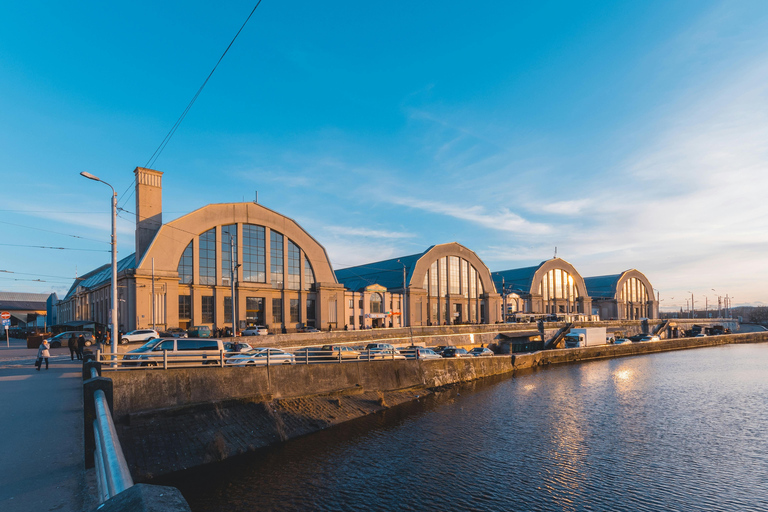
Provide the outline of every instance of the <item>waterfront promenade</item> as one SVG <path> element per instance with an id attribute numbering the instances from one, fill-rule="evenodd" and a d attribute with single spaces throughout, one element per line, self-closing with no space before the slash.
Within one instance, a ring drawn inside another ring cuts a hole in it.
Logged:
<path id="1" fill-rule="evenodd" d="M 6 347 L 5 339 L 0 345 L 0 429 L 2 433 L 2 456 L 0 460 L 0 509 L 4 512 L 55 511 L 73 511 L 92 510 L 97 505 L 89 489 L 93 488 L 93 474 L 84 470 L 82 384 L 80 361 L 71 361 L 68 348 L 52 349 L 49 370 L 36 371 L 34 364 L 37 349 L 26 349 L 26 341 L 12 339 L 10 348 Z"/>

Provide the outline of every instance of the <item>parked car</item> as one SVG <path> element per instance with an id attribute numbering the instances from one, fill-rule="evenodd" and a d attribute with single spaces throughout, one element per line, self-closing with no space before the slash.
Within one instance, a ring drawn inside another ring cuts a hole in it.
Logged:
<path id="1" fill-rule="evenodd" d="M 474 357 L 466 351 L 466 349 L 461 348 L 451 347 L 443 350 L 441 354 L 443 358 L 453 358 L 470 357 Z"/>
<path id="2" fill-rule="evenodd" d="M 405 348 L 398 349 L 401 354 L 407 359 L 441 359 L 440 355 L 436 353 L 431 349 L 423 347 L 407 347 Z"/>
<path id="3" fill-rule="evenodd" d="M 250 344 L 243 342 L 225 342 L 224 347 L 226 352 L 247 352 L 255 349 Z"/>
<path id="4" fill-rule="evenodd" d="M 230 357 L 226 360 L 226 364 L 231 365 L 246 366 L 251 366 L 258 365 L 263 366 L 270 365 L 295 364 L 295 355 L 277 348 L 265 348 L 255 348 L 250 351 L 246 352 Z"/>
<path id="5" fill-rule="evenodd" d="M 620 344 L 631 343 L 631 340 L 627 338 L 616 338 L 614 342 L 614 344 Z"/>
<path id="6" fill-rule="evenodd" d="M 188 331 L 188 336 L 198 338 L 211 338 L 211 331 L 210 327 L 206 326 L 192 326 Z"/>
<path id="7" fill-rule="evenodd" d="M 122 335 L 121 338 L 120 343 L 124 345 L 130 342 L 145 342 L 150 340 L 159 338 L 160 337 L 158 332 L 154 330 L 150 329 L 137 329 L 139 330 L 134 330 Z"/>
<path id="8" fill-rule="evenodd" d="M 490 357 L 494 356 L 494 352 L 487 348 L 478 347 L 476 347 L 469 351 L 470 355 L 474 357 Z"/>
<path id="9" fill-rule="evenodd" d="M 379 350 L 394 349 L 394 346 L 392 344 L 384 343 L 370 343 L 365 346 L 365 350 Z"/>
<path id="10" fill-rule="evenodd" d="M 183 329 L 179 328 L 172 328 L 167 331 L 170 335 L 170 336 L 178 338 L 184 338 L 188 337 L 188 336 L 187 332 Z"/>
<path id="11" fill-rule="evenodd" d="M 160 338 L 150 340 L 140 347 L 130 351 L 123 357 L 123 366 L 157 366 L 163 364 L 163 351 L 168 351 L 168 364 L 194 364 L 217 363 L 225 349 L 224 343 L 220 340 L 211 338 Z M 183 360 L 182 356 L 189 356 L 188 360 Z"/>
<path id="12" fill-rule="evenodd" d="M 85 346 L 90 346 L 96 342 L 94 335 L 88 331 L 68 331 L 56 335 L 47 339 L 51 347 L 54 348 L 67 347 L 70 338 L 74 338 L 76 342 L 81 334 L 85 340 Z"/>
<path id="13" fill-rule="evenodd" d="M 394 349 L 386 349 L 368 350 L 361 353 L 359 351 L 359 359 L 366 360 L 403 360 L 407 358 L 400 354 L 399 351 L 393 348 Z"/>
<path id="14" fill-rule="evenodd" d="M 660 341 L 660 340 L 659 336 L 653 335 L 645 335 L 641 337 L 639 341 L 641 342 Z"/>
<path id="15" fill-rule="evenodd" d="M 269 334 L 267 327 L 263 326 L 251 326 L 243 330 L 241 334 L 243 336 L 263 336 Z"/>
<path id="16" fill-rule="evenodd" d="M 323 345 L 319 352 L 319 358 L 326 360 L 355 360 L 359 358 L 360 352 L 348 346 L 340 345 Z"/>
<path id="17" fill-rule="evenodd" d="M 695 337 L 707 337 L 707 335 L 703 333 L 700 333 L 694 336 Z"/>
<path id="18" fill-rule="evenodd" d="M 308 333 L 317 333 L 321 332 L 320 330 L 314 327 L 305 327 L 299 332 Z"/>

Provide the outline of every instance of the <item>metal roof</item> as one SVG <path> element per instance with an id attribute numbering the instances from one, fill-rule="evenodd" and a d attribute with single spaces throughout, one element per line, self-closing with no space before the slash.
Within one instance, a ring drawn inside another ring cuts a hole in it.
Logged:
<path id="1" fill-rule="evenodd" d="M 383 286 L 389 290 L 403 290 L 403 264 L 406 268 L 406 283 L 410 282 L 416 262 L 435 246 L 431 246 L 424 252 L 407 256 L 341 269 L 335 271 L 337 280 L 348 289 L 354 291 L 361 291 L 368 286 L 375 284 Z"/>
<path id="2" fill-rule="evenodd" d="M 12 292 L 0 292 L 0 309 L 5 310 L 46 310 L 46 302 L 51 294 Z"/>
<path id="3" fill-rule="evenodd" d="M 608 275 L 602 276 L 588 277 L 584 278 L 588 295 L 593 298 L 614 298 L 616 294 L 618 282 L 623 274 Z"/>
<path id="4" fill-rule="evenodd" d="M 497 288 L 502 291 L 502 279 L 503 277 L 504 287 L 507 292 L 530 294 L 534 275 L 536 272 L 546 261 L 542 261 L 539 265 L 529 267 L 492 272 L 492 277 Z"/>
<path id="5" fill-rule="evenodd" d="M 76 279 L 63 300 L 65 300 L 72 296 L 75 291 L 78 287 L 82 287 L 86 289 L 92 289 L 111 280 L 111 264 L 106 264 Z M 126 270 L 135 268 L 135 252 L 118 261 L 117 266 L 118 274 Z"/>

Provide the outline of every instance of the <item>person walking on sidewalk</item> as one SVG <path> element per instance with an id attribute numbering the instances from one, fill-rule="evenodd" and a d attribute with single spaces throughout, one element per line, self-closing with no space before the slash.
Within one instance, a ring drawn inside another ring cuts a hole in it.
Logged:
<path id="1" fill-rule="evenodd" d="M 70 336 L 68 343 L 68 347 L 70 351 L 71 359 L 72 360 L 74 360 L 77 352 L 77 341 L 74 337 Z"/>
<path id="2" fill-rule="evenodd" d="M 50 346 L 47 340 L 44 340 L 42 344 L 39 346 L 36 365 L 37 367 L 37 371 L 40 371 L 42 364 L 43 358 L 45 362 L 46 370 L 50 369 L 49 368 Z"/>
<path id="3" fill-rule="evenodd" d="M 85 339 L 83 335 L 82 334 L 78 337 L 77 342 L 77 346 L 78 360 L 82 360 L 83 358 L 83 353 L 85 346 Z"/>

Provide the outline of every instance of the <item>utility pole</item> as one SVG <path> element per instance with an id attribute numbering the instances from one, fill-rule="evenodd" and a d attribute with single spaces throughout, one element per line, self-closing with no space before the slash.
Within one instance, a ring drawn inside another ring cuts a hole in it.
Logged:
<path id="1" fill-rule="evenodd" d="M 234 258 L 234 241 L 232 236 L 230 233 L 230 273 L 231 295 L 231 310 L 232 322 L 233 326 L 232 329 L 233 337 L 237 336 L 236 314 L 235 303 L 236 305 L 235 288 L 235 276 L 236 268 Z"/>
<path id="2" fill-rule="evenodd" d="M 398 259 L 397 261 L 403 266 L 403 278 L 402 311 L 401 311 L 403 319 L 401 320 L 402 327 L 406 327 L 409 323 L 407 320 L 407 313 L 408 315 L 407 306 L 406 281 L 407 266 Z"/>
<path id="3" fill-rule="evenodd" d="M 152 263 L 152 272 L 151 283 L 152 305 L 152 329 L 156 331 L 156 318 L 155 313 L 156 309 L 155 298 L 155 282 L 154 261 L 153 257 L 151 261 Z"/>

